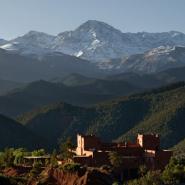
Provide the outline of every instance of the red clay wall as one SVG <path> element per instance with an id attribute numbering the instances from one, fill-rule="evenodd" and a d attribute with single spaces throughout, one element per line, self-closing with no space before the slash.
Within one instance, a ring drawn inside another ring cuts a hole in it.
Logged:
<path id="1" fill-rule="evenodd" d="M 97 148 L 95 149 L 101 148 L 101 143 L 100 139 L 94 136 L 84 136 L 84 149 L 90 149 Z"/>
<path id="2" fill-rule="evenodd" d="M 160 139 L 158 135 L 152 134 L 154 135 L 150 134 L 148 135 L 138 135 L 137 142 L 138 143 L 145 149 L 152 150 L 158 150 L 160 146 Z"/>

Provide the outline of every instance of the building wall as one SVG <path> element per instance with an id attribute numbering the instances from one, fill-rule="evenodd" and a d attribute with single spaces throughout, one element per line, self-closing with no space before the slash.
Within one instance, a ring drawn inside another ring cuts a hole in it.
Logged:
<path id="1" fill-rule="evenodd" d="M 83 136 L 84 140 L 84 146 L 83 146 L 85 150 L 88 149 L 100 149 L 101 147 L 101 143 L 100 139 L 95 136 L 91 135 L 89 136 Z"/>
<path id="2" fill-rule="evenodd" d="M 126 146 L 128 147 L 113 148 L 111 150 L 119 153 L 120 155 L 125 156 L 133 156 L 142 157 L 144 153 L 144 152 L 143 148 L 139 147 L 132 147 Z"/>
<path id="3" fill-rule="evenodd" d="M 123 169 L 137 169 L 143 164 L 144 164 L 143 158 L 141 157 L 128 157 L 130 156 L 123 158 Z"/>
<path id="4" fill-rule="evenodd" d="M 84 143 L 82 136 L 78 134 L 77 137 L 77 142 L 76 155 L 83 155 L 83 151 L 84 149 L 83 144 L 84 146 L 83 141 Z"/>
<path id="5" fill-rule="evenodd" d="M 167 164 L 168 164 L 170 159 L 173 154 L 172 151 L 166 151 L 168 150 L 164 151 L 166 150 L 161 150 L 157 152 L 156 153 L 156 160 L 155 158 L 156 162 L 156 168 L 159 169 L 164 169 Z"/>
<path id="6" fill-rule="evenodd" d="M 81 135 L 78 134 L 77 137 L 77 145 L 76 154 L 79 155 L 92 155 L 92 152 L 88 152 L 88 150 L 100 149 L 101 147 L 101 143 L 100 139 L 92 135 L 87 136 Z"/>
<path id="7" fill-rule="evenodd" d="M 160 146 L 160 139 L 158 135 L 156 134 L 152 134 L 144 135 L 138 134 L 137 141 L 138 144 L 145 149 L 150 150 L 158 150 Z"/>

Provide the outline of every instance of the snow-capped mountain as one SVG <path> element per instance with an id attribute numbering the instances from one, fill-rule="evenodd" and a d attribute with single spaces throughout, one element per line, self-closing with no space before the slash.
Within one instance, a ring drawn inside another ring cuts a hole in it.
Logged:
<path id="1" fill-rule="evenodd" d="M 5 44 L 1 46 L 1 48 L 9 51 L 18 53 L 24 55 L 37 55 L 39 56 L 50 52 L 54 52 L 51 49 L 52 45 L 51 44 L 53 41 L 55 37 L 41 32 L 31 31 L 26 34 L 22 36 L 15 39 L 9 41 Z"/>
<path id="2" fill-rule="evenodd" d="M 62 33 L 58 35 L 54 41 L 52 49 L 61 52 L 83 58 L 92 61 L 102 61 L 107 59 L 127 57 L 133 54 L 142 53 L 150 49 L 161 46 L 170 46 L 181 45 L 185 46 L 185 34 L 178 32 L 173 31 L 169 32 L 159 33 L 149 33 L 145 32 L 135 33 L 124 33 L 105 23 L 98 21 L 90 20 L 80 26 L 76 30 Z"/>
<path id="3" fill-rule="evenodd" d="M 185 65 L 185 47 L 173 46 L 160 46 L 162 47 L 155 48 L 146 52 L 143 54 L 139 54 L 133 55 L 127 58 L 110 60 L 98 63 L 99 68 L 108 70 L 108 69 L 115 72 L 126 72 L 147 73 L 154 73 L 166 70 L 167 69 L 173 68 L 184 67 Z"/>
<path id="4" fill-rule="evenodd" d="M 56 38 L 54 42 L 54 46 L 53 49 L 62 52 L 79 57 L 87 59 L 92 61 L 96 61 L 103 60 L 109 58 L 115 58 L 126 55 L 130 54 L 129 48 L 132 47 L 132 51 L 133 53 L 135 49 L 132 45 L 133 40 L 125 34 L 109 25 L 105 23 L 96 21 L 87 21 L 87 22 L 83 24 L 75 30 L 74 31 L 66 32 L 59 34 Z"/>
<path id="5" fill-rule="evenodd" d="M 135 33 L 123 33 L 120 31 L 105 23 L 91 20 L 86 22 L 76 29 L 76 30 L 59 34 L 55 40 L 53 49 L 62 52 L 89 60 L 94 61 L 103 61 L 103 60 L 129 56 L 134 54 L 141 53 L 145 52 L 150 49 L 161 46 L 172 46 L 181 45 L 185 46 L 185 34 L 178 32 L 173 31 L 169 32 L 159 33 L 149 33 L 145 32 Z"/>
<path id="6" fill-rule="evenodd" d="M 174 31 L 159 33 L 149 33 L 145 32 L 133 33 L 124 33 L 105 23 L 99 21 L 91 20 L 86 22 L 73 31 L 68 31 L 61 33 L 56 36 L 52 36 L 41 32 L 32 31 L 22 36 L 12 40 L 5 44 L 0 43 L 1 48 L 11 51 L 15 51 L 21 54 L 26 55 L 42 55 L 46 53 L 59 52 L 75 56 L 92 61 L 108 61 L 108 59 L 117 58 L 121 58 L 130 56 L 130 55 L 142 53 L 154 48 L 162 46 L 179 46 L 177 45 L 185 46 L 185 34 L 178 32 Z"/>

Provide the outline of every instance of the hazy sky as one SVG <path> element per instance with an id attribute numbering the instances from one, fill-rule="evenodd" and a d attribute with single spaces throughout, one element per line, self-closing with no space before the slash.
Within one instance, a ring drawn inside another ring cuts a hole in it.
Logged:
<path id="1" fill-rule="evenodd" d="M 23 34 L 31 30 L 41 31 L 52 34 L 57 34 L 63 31 L 74 29 L 84 22 L 90 19 L 103 21 L 125 32 L 137 32 L 142 31 L 157 32 L 175 30 L 185 32 L 185 0 L 0 0 L 0 38 L 10 39 Z"/>

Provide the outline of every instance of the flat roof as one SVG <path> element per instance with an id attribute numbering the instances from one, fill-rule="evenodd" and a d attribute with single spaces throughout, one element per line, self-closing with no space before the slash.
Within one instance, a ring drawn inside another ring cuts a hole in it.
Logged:
<path id="1" fill-rule="evenodd" d="M 88 158 L 93 156 L 91 156 L 79 155 L 75 156 L 72 157 L 74 158 Z"/>
<path id="2" fill-rule="evenodd" d="M 25 159 L 46 159 L 50 158 L 50 155 L 46 155 L 44 156 L 27 156 L 23 158 Z"/>

